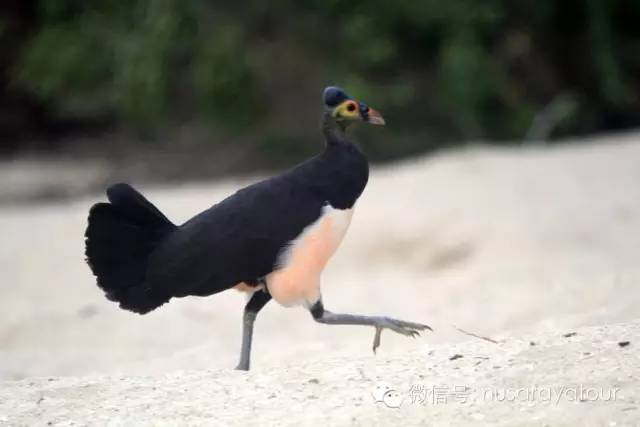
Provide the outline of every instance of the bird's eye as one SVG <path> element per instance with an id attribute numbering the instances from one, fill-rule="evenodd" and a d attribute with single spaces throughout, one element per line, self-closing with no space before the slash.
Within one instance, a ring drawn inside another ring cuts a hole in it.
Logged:
<path id="1" fill-rule="evenodd" d="M 350 112 L 354 112 L 356 109 L 356 107 L 354 103 L 349 103 L 346 108 Z"/>

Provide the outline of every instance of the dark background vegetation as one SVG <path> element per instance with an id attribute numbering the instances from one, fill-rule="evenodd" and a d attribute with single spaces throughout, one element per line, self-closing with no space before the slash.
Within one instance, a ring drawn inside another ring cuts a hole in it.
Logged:
<path id="1" fill-rule="evenodd" d="M 477 140 L 518 143 L 526 139 L 550 139 L 632 127 L 640 125 L 640 0 L 482 0 L 373 0 L 232 1 L 178 0 L 1 0 L 0 31 L 0 151 L 4 156 L 34 153 L 124 157 L 139 153 L 169 153 L 177 162 L 200 159 L 206 169 L 207 153 L 216 153 L 220 169 L 245 164 L 245 168 L 280 166 L 318 150 L 318 126 L 321 88 L 336 83 L 383 112 L 389 125 L 385 131 L 366 129 L 367 151 L 374 159 L 384 160 L 426 151 L 448 144 Z"/>

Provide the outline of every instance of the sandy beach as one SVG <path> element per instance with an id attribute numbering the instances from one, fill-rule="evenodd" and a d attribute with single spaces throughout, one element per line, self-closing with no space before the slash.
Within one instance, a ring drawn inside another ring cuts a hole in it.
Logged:
<path id="1" fill-rule="evenodd" d="M 632 425 L 640 423 L 640 365 L 636 349 L 640 336 L 638 309 L 640 305 L 640 135 L 632 133 L 593 139 L 582 144 L 567 143 L 553 147 L 497 148 L 474 146 L 373 168 L 369 185 L 358 203 L 348 235 L 323 276 L 324 305 L 334 311 L 386 315 L 427 323 L 436 330 L 414 340 L 386 332 L 377 355 L 371 353 L 372 330 L 365 328 L 319 326 L 303 309 L 288 309 L 271 302 L 258 316 L 251 373 L 233 371 L 239 351 L 243 295 L 233 290 L 213 297 L 177 299 L 144 317 L 126 312 L 104 299 L 83 259 L 83 235 L 89 205 L 104 198 L 103 194 L 24 205 L 0 205 L 0 272 L 0 425 L 72 425 L 205 424 L 315 425 L 322 417 L 328 425 L 525 425 Z M 478 387 L 578 386 L 620 389 L 617 401 L 569 401 L 548 405 L 521 401 L 511 405 L 494 401 L 456 402 L 425 406 L 409 403 L 412 384 Z M 251 181 L 247 178 L 159 187 L 143 186 L 139 189 L 177 224 Z M 402 392 L 402 407 L 392 408 L 371 398 L 371 390 L 382 381 Z M 459 329 L 498 341 L 494 343 L 461 333 Z"/>

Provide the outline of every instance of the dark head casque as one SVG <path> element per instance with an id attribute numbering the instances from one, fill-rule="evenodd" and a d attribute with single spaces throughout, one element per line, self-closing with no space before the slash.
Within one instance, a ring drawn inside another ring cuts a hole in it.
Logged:
<path id="1" fill-rule="evenodd" d="M 323 95 L 323 101 L 326 106 L 330 107 L 334 107 L 338 105 L 351 97 L 342 89 L 338 87 L 331 86 L 324 89 Z"/>

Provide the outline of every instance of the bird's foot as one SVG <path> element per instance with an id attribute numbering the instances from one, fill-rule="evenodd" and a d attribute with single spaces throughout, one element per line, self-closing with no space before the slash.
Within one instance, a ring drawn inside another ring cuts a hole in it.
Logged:
<path id="1" fill-rule="evenodd" d="M 430 326 L 423 324 L 385 317 L 382 317 L 379 322 L 376 322 L 374 339 L 373 344 L 373 352 L 375 353 L 380 344 L 381 334 L 383 329 L 390 329 L 397 333 L 414 338 L 420 335 L 420 331 L 428 330 L 433 331 L 433 330 Z"/>

